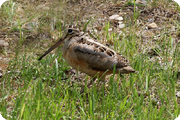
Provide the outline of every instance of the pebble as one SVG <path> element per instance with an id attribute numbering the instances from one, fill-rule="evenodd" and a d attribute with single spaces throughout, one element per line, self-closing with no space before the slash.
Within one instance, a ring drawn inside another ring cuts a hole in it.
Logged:
<path id="1" fill-rule="evenodd" d="M 42 10 L 46 11 L 50 9 L 47 5 L 43 4 L 37 6 L 38 9 L 42 9 Z"/>
<path id="2" fill-rule="evenodd" d="M 125 26 L 125 24 L 121 23 L 120 22 L 118 27 L 120 28 L 124 28 Z"/>
<path id="3" fill-rule="evenodd" d="M 180 98 L 180 91 L 177 91 L 176 94 L 177 97 Z"/>
<path id="4" fill-rule="evenodd" d="M 120 16 L 116 14 L 109 17 L 110 20 L 116 20 L 120 21 L 123 20 L 123 17 L 120 17 Z"/>
<path id="5" fill-rule="evenodd" d="M 150 29 L 154 29 L 158 27 L 156 23 L 150 23 L 150 25 L 149 23 L 147 27 Z"/>
<path id="6" fill-rule="evenodd" d="M 137 1 L 134 3 L 139 4 L 147 5 L 147 1 L 145 0 L 136 0 Z"/>
<path id="7" fill-rule="evenodd" d="M 4 41 L 5 40 L 0 40 L 0 47 L 8 47 L 9 45 L 9 43 Z"/>

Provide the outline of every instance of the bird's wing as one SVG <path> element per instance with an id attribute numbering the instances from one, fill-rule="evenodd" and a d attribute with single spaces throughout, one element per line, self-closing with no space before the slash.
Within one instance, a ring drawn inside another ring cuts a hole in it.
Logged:
<path id="1" fill-rule="evenodd" d="M 124 68 L 122 67 L 128 66 L 128 61 L 122 56 L 109 48 L 108 48 L 103 45 L 102 46 L 99 44 L 90 43 L 86 44 L 84 41 L 84 44 L 78 44 L 74 45 L 74 52 L 76 55 L 78 60 L 81 61 L 86 62 L 87 65 L 88 63 L 89 68 L 100 71 L 113 70 L 114 66 L 116 66 L 116 68 Z"/>

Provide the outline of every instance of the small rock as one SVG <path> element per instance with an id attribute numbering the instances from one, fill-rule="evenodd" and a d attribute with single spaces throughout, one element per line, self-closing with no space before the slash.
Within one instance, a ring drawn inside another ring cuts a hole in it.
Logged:
<path id="1" fill-rule="evenodd" d="M 176 93 L 176 97 L 180 98 L 180 91 L 177 91 Z"/>
<path id="2" fill-rule="evenodd" d="M 158 27 L 156 23 L 151 23 L 149 24 L 148 25 L 149 30 L 150 29 L 154 29 Z"/>
<path id="3" fill-rule="evenodd" d="M 46 11 L 50 9 L 46 4 L 40 4 L 42 5 L 38 5 L 37 8 L 40 9 L 45 10 Z"/>
<path id="4" fill-rule="evenodd" d="M 123 17 L 120 17 L 120 16 L 116 14 L 109 17 L 110 20 L 116 20 L 120 21 L 123 20 Z"/>
<path id="5" fill-rule="evenodd" d="M 3 46 L 4 44 L 4 48 L 5 47 L 9 46 L 9 43 L 8 42 L 4 42 Z"/>
<path id="6" fill-rule="evenodd" d="M 6 41 L 3 40 L 0 40 L 0 45 L 4 45 L 2 44 Z"/>
<path id="7" fill-rule="evenodd" d="M 139 4 L 147 5 L 147 1 L 145 0 L 136 0 L 137 1 L 134 3 Z"/>
<path id="8" fill-rule="evenodd" d="M 111 31 L 114 29 L 110 28 L 108 30 L 109 32 L 113 32 Z"/>
<path id="9" fill-rule="evenodd" d="M 9 46 L 9 43 L 4 41 L 5 40 L 0 40 L 0 47 L 5 47 Z"/>
<path id="10" fill-rule="evenodd" d="M 125 24 L 121 23 L 120 22 L 118 27 L 120 28 L 124 28 L 125 26 Z"/>

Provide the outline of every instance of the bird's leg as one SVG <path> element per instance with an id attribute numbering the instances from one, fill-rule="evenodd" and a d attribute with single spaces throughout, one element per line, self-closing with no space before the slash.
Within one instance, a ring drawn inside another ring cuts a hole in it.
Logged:
<path id="1" fill-rule="evenodd" d="M 92 87 L 90 86 L 93 85 L 96 80 L 96 77 L 93 77 L 93 78 L 87 86 L 88 88 Z"/>
<path id="2" fill-rule="evenodd" d="M 99 74 L 98 72 L 95 76 L 91 76 L 92 80 L 91 79 L 90 83 L 87 84 L 87 87 L 90 88 L 93 84 L 97 82 L 96 86 L 100 86 L 99 85 L 101 86 L 101 83 L 104 83 L 105 81 L 106 74 L 105 76 L 106 71 L 105 73 L 99 76 Z M 84 91 L 85 86 L 81 89 L 80 93 L 83 93 Z M 97 80 L 97 81 L 96 82 L 96 80 Z"/>
<path id="3" fill-rule="evenodd" d="M 97 86 L 101 86 L 96 88 L 99 88 L 99 91 L 104 83 L 104 86 L 106 84 L 106 80 L 105 77 L 107 76 L 103 75 L 99 78 L 97 85 Z"/>
<path id="4" fill-rule="evenodd" d="M 94 85 L 92 84 L 96 81 L 96 77 L 95 78 L 94 76 L 90 78 L 94 78 L 90 81 L 91 82 L 87 84 L 87 87 L 90 88 L 92 86 L 90 85 Z M 83 93 L 85 88 L 85 86 L 81 89 L 80 93 Z"/>
<path id="5" fill-rule="evenodd" d="M 103 84 L 105 82 L 105 78 L 106 76 L 105 75 L 101 75 L 100 78 L 97 74 L 97 76 L 91 77 L 93 78 L 87 86 L 88 88 L 92 87 L 95 82 L 96 89 L 97 88 L 101 88 L 97 86 L 102 86 L 102 82 Z"/>

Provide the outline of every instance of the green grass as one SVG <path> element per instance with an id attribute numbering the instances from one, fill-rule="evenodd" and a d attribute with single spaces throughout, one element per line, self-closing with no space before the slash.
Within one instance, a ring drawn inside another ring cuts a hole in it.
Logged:
<path id="1" fill-rule="evenodd" d="M 176 101 L 175 90 L 175 79 L 169 71 L 161 70 L 163 71 L 157 71 L 153 69 L 153 65 L 149 66 L 151 70 L 147 70 L 148 66 L 146 65 L 149 63 L 143 64 L 142 62 L 141 68 L 135 67 L 136 69 L 140 71 L 138 74 L 124 75 L 121 77 L 114 78 L 112 75 L 110 78 L 109 88 L 105 88 L 103 84 L 99 91 L 95 86 L 91 89 L 87 89 L 87 94 L 80 94 L 80 90 L 78 84 L 74 83 L 73 86 L 69 78 L 65 81 L 61 80 L 65 75 L 62 71 L 69 68 L 67 66 L 61 58 L 57 63 L 52 63 L 57 56 L 51 57 L 50 55 L 40 62 L 36 61 L 32 62 L 31 59 L 36 59 L 35 57 L 23 55 L 19 60 L 9 64 L 15 68 L 8 68 L 12 71 L 6 75 L 3 79 L 3 83 L 5 83 L 1 85 L 2 94 L 0 108 L 1 113 L 5 118 L 20 119 L 61 119 L 59 118 L 68 119 L 137 119 L 174 119 L 178 115 L 179 111 L 178 105 Z M 143 60 L 139 59 L 136 63 L 136 65 L 140 64 Z M 6 111 L 11 108 L 10 112 Z M 12 117 L 8 117 L 8 115 Z"/>
<path id="2" fill-rule="evenodd" d="M 151 45 L 151 41 L 145 46 L 141 43 L 142 39 L 136 34 L 136 30 L 138 30 L 137 25 L 133 26 L 132 21 L 127 19 L 130 25 L 123 30 L 123 35 L 119 34 L 115 31 L 111 33 L 107 30 L 113 25 L 108 21 L 103 28 L 103 35 L 97 33 L 96 36 L 100 39 L 107 39 L 107 42 L 113 41 L 113 46 L 116 51 L 126 56 L 130 60 L 131 66 L 139 73 L 124 75 L 113 75 L 108 78 L 110 80 L 107 87 L 104 83 L 100 86 L 94 85 L 90 88 L 85 87 L 85 93 L 81 94 L 80 91 L 83 86 L 80 84 L 79 79 L 86 83 L 89 79 L 88 75 L 82 77 L 79 73 L 76 77 L 67 75 L 64 72 L 70 68 L 63 58 L 62 53 L 60 48 L 56 49 L 55 52 L 48 55 L 40 61 L 36 60 L 48 47 L 43 47 L 38 44 L 23 45 L 24 39 L 21 33 L 21 25 L 18 25 L 19 29 L 19 40 L 21 43 L 21 48 L 16 46 L 15 55 L 9 63 L 9 66 L 4 76 L 0 80 L 0 114 L 7 119 L 43 119 L 41 120 L 54 119 L 92 119 L 96 120 L 103 119 L 115 119 L 119 120 L 123 119 L 152 120 L 164 120 L 175 119 L 180 113 L 180 109 L 178 101 L 179 98 L 176 97 L 175 93 L 179 88 L 176 75 L 179 68 L 180 54 L 180 44 L 178 43 L 174 46 L 171 34 L 163 34 L 164 32 L 168 32 L 168 28 L 162 31 L 161 37 L 156 43 L 161 49 L 154 49 L 163 59 L 163 63 L 160 63 L 158 58 L 151 59 L 149 55 L 141 50 Z M 95 18 L 82 24 L 81 28 L 86 28 L 95 22 Z M 47 27 L 49 22 L 45 21 L 40 25 L 42 32 L 46 26 Z M 66 25 L 61 25 L 61 22 L 57 28 L 61 34 Z M 138 16 L 133 15 L 132 19 L 137 20 L 140 14 L 137 10 Z M 12 14 L 8 18 L 8 24 L 12 22 Z M 49 40 L 43 41 L 37 41 L 40 43 L 47 42 L 51 44 Z M 21 19 L 17 19 L 18 22 L 22 23 Z M 177 24 L 177 32 L 179 29 L 179 24 Z M 45 18 L 41 18 L 42 22 Z M 79 21 L 77 17 L 76 23 Z M 156 0 L 155 3 L 158 4 Z"/>

